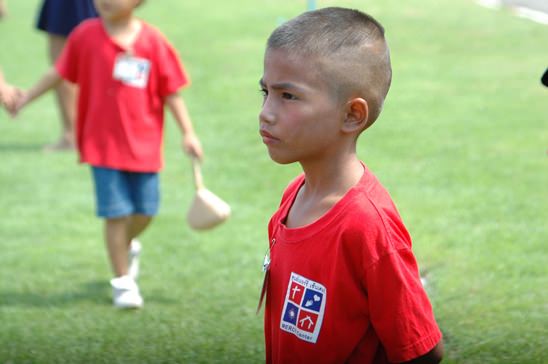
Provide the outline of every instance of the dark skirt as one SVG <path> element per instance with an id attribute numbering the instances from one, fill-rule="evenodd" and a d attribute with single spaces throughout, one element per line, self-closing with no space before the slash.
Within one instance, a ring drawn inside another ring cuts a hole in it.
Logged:
<path id="1" fill-rule="evenodd" d="M 44 0 L 40 11 L 36 27 L 41 30 L 51 34 L 66 36 L 79 24 L 86 19 L 98 16 L 93 4 L 93 0 Z"/>

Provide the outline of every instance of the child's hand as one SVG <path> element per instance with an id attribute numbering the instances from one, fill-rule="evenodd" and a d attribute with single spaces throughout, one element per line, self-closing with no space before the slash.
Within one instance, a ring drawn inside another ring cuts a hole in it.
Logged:
<path id="1" fill-rule="evenodd" d="M 199 140 L 197 136 L 193 133 L 188 133 L 184 135 L 183 142 L 183 150 L 190 156 L 192 156 L 196 158 L 201 161 L 203 158 L 203 152 L 200 141 Z"/>
<path id="2" fill-rule="evenodd" d="M 0 104 L 6 107 L 6 108 L 11 115 L 11 110 L 14 106 L 21 94 L 21 90 L 18 89 L 10 85 L 6 84 L 1 87 L 0 88 Z"/>
<path id="3" fill-rule="evenodd" d="M 27 104 L 28 100 L 28 93 L 18 89 L 13 89 L 15 90 L 9 102 L 6 103 L 6 107 L 8 111 L 12 117 L 15 117 L 23 107 Z"/>

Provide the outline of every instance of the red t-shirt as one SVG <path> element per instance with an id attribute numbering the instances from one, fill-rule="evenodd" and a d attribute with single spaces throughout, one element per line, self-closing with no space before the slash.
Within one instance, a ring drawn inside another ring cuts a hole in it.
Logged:
<path id="1" fill-rule="evenodd" d="M 372 173 L 366 169 L 359 182 L 321 218 L 307 226 L 289 229 L 283 224 L 298 191 L 305 182 L 303 174 L 290 184 L 284 193 L 280 207 L 270 220 L 269 231 L 271 254 L 265 311 L 266 363 L 378 363 L 407 361 L 426 354 L 441 340 L 441 333 L 435 321 L 431 305 L 421 283 L 416 261 L 411 249 L 411 239 L 389 195 Z"/>
<path id="2" fill-rule="evenodd" d="M 56 69 L 63 78 L 79 86 L 77 122 L 77 144 L 81 161 L 96 166 L 139 172 L 156 172 L 162 168 L 162 146 L 165 97 L 174 93 L 189 82 L 176 51 L 159 31 L 144 22 L 130 53 L 114 42 L 107 33 L 100 19 L 92 19 L 82 23 L 72 32 L 62 53 L 56 63 Z"/>

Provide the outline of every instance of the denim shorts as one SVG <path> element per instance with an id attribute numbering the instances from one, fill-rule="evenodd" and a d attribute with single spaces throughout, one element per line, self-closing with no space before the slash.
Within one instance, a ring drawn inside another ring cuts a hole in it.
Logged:
<path id="1" fill-rule="evenodd" d="M 159 178 L 158 173 L 153 173 L 131 172 L 114 169 L 92 166 L 92 171 L 95 185 L 96 203 L 96 210 L 97 216 L 105 218 L 115 218 L 137 214 L 152 216 L 157 214 L 159 206 Z"/>

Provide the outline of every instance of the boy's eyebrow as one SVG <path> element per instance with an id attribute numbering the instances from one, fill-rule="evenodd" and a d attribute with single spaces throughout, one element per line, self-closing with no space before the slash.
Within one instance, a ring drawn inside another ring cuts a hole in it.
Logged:
<path id="1" fill-rule="evenodd" d="M 289 90 L 304 91 L 304 88 L 297 85 L 293 83 L 287 82 L 279 82 L 281 83 L 277 83 L 270 85 L 270 89 L 271 88 L 275 90 L 281 90 L 279 89 Z M 259 81 L 259 85 L 264 88 L 266 88 L 266 85 L 262 77 Z"/>

